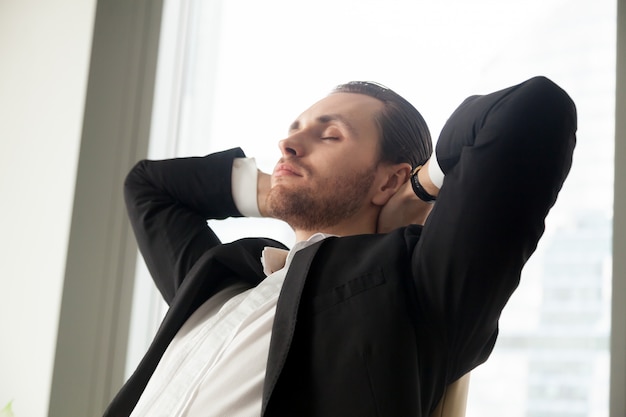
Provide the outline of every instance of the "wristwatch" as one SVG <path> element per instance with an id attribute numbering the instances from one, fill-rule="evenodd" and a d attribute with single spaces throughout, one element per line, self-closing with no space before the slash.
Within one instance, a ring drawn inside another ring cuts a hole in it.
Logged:
<path id="1" fill-rule="evenodd" d="M 411 181 L 413 190 L 417 197 L 421 200 L 428 203 L 433 203 L 436 201 L 436 197 L 428 193 L 422 186 L 419 182 L 418 173 L 423 166 L 424 165 L 419 165 L 411 171 Z"/>

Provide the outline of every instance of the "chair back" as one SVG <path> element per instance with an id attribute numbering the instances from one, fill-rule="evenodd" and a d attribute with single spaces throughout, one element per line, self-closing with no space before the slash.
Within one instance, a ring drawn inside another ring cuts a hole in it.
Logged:
<path id="1" fill-rule="evenodd" d="M 448 386 L 445 391 L 443 396 L 438 405 L 430 417 L 464 417 L 466 413 L 467 399 L 468 398 L 469 382 L 470 373 L 469 372 Z"/>

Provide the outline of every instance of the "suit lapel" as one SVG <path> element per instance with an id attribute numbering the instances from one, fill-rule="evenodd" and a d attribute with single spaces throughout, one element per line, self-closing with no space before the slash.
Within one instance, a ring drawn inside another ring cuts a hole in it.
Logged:
<path id="1" fill-rule="evenodd" d="M 264 415 L 267 405 L 280 374 L 283 368 L 290 348 L 294 333 L 300 300 L 306 279 L 313 259 L 322 241 L 296 252 L 287 274 L 279 298 L 272 331 L 264 388 L 263 392 L 262 411 L 261 415 Z"/>
<path id="2" fill-rule="evenodd" d="M 179 288 L 163 321 L 148 350 L 134 373 L 119 392 L 106 411 L 104 416 L 129 415 L 137 402 L 167 347 L 184 322 L 200 305 L 219 290 L 230 283 L 245 281 L 252 286 L 261 281 L 265 276 L 262 271 L 260 260 L 261 252 L 265 246 L 271 246 L 285 248 L 285 246 L 276 241 L 268 239 L 244 239 L 233 243 L 216 246 L 201 256 L 188 273 L 182 284 Z"/>

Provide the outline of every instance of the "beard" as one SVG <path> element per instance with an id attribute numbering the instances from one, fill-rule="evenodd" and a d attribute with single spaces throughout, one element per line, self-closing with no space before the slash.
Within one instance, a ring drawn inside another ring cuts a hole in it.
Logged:
<path id="1" fill-rule="evenodd" d="M 267 207 L 270 216 L 285 221 L 295 230 L 319 231 L 324 228 L 334 226 L 353 216 L 362 208 L 375 177 L 373 167 L 359 172 L 352 172 L 339 177 L 327 178 L 301 186 L 290 184 L 278 184 L 271 189 L 267 197 Z"/>

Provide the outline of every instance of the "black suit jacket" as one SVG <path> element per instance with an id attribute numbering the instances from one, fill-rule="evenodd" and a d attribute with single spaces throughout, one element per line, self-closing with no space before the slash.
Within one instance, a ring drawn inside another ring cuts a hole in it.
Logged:
<path id="1" fill-rule="evenodd" d="M 574 106 L 566 93 L 546 78 L 539 77 L 490 95 L 470 97 L 454 112 L 443 130 L 436 150 L 446 178 L 436 204 L 424 227 L 413 225 L 384 234 L 328 238 L 296 253 L 278 301 L 271 339 L 263 397 L 263 416 L 426 416 L 434 409 L 446 386 L 487 359 L 495 343 L 500 312 L 517 285 L 523 265 L 534 250 L 544 228 L 543 222 L 568 172 L 575 141 L 576 115 Z M 241 150 L 235 149 L 203 157 L 139 162 L 126 179 L 125 192 L 129 214 L 143 256 L 170 309 L 144 359 L 104 414 L 119 417 L 131 412 L 170 341 L 194 310 L 220 289 L 234 281 L 245 281 L 252 287 L 265 278 L 259 259 L 264 246 L 285 247 L 274 240 L 254 238 L 222 245 L 205 221 L 240 215 L 232 200 L 230 178 L 233 158 L 244 156 Z"/>

